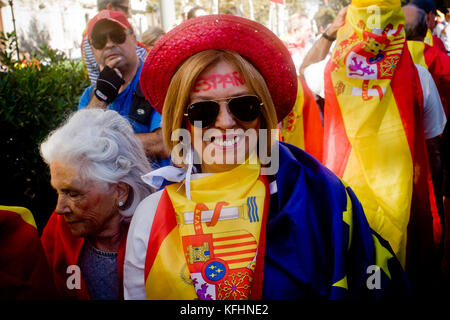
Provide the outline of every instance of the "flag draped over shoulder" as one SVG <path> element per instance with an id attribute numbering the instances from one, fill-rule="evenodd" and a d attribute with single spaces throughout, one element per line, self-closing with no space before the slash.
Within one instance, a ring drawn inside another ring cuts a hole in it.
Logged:
<path id="1" fill-rule="evenodd" d="M 450 57 L 448 56 L 437 48 L 420 41 L 408 41 L 408 47 L 412 58 L 415 64 L 419 64 L 429 70 L 437 87 L 446 116 L 449 117 L 450 100 Z"/>
<path id="2" fill-rule="evenodd" d="M 191 201 L 186 198 L 183 182 L 170 185 L 166 187 L 159 202 L 149 239 L 145 268 L 146 294 L 148 299 L 244 300 L 261 298 L 262 290 L 262 266 L 264 254 L 264 226 L 267 215 L 269 196 L 266 176 L 260 176 L 260 168 L 259 164 L 243 164 L 231 170 L 199 178 L 191 181 Z"/>
<path id="3" fill-rule="evenodd" d="M 426 44 L 437 49 L 445 54 L 447 53 L 445 46 L 442 41 L 439 37 L 433 35 L 431 30 L 427 28 L 427 32 L 424 41 Z"/>
<path id="4" fill-rule="evenodd" d="M 53 280 L 60 296 L 67 299 L 90 300 L 90 295 L 87 287 L 82 275 L 80 281 L 82 287 L 71 289 L 67 287 L 67 280 L 72 274 L 68 267 L 71 266 L 78 266 L 78 260 L 84 244 L 85 237 L 77 237 L 72 234 L 63 215 L 53 212 L 49 219 L 41 237 L 41 240 L 47 260 L 53 274 Z M 126 243 L 126 235 L 119 245 L 117 259 L 119 283 L 119 297 L 123 298 L 123 267 Z M 125 220 L 122 227 L 128 228 L 129 224 Z"/>
<path id="5" fill-rule="evenodd" d="M 433 225 L 435 240 L 440 236 L 439 218 L 435 205 L 431 211 L 430 194 L 431 182 L 423 132 L 422 115 L 422 94 L 417 71 L 408 52 L 404 30 L 404 18 L 399 0 L 379 1 L 360 0 L 352 2 L 348 9 L 345 24 L 338 32 L 336 45 L 325 70 L 325 98 L 323 163 L 352 187 L 361 202 L 370 225 L 378 233 L 389 242 L 401 262 L 405 266 L 409 237 L 415 232 L 407 232 L 411 220 L 422 221 L 414 231 L 420 233 L 422 245 L 433 241 Z"/>
<path id="6" fill-rule="evenodd" d="M 318 160 L 321 161 L 322 157 L 323 143 L 323 127 L 320 112 L 312 92 L 308 87 L 304 79 L 300 77 L 298 79 L 298 87 L 297 98 L 294 106 L 290 113 L 283 119 L 281 129 L 281 140 L 304 150 L 313 156 Z"/>
<path id="7" fill-rule="evenodd" d="M 50 269 L 46 261 L 32 213 L 28 209 L 21 207 L 16 207 L 0 206 L 0 299 L 53 299 L 57 297 L 55 289 L 53 285 Z"/>
<path id="8" fill-rule="evenodd" d="M 72 299 L 87 300 L 91 298 L 83 278 L 81 278 L 81 288 L 70 290 L 67 285 L 67 280 L 71 273 L 67 271 L 68 266 L 77 265 L 79 255 L 84 243 L 84 238 L 73 236 L 65 220 L 63 215 L 59 215 L 53 212 L 49 219 L 41 237 L 41 241 L 44 249 L 47 260 L 52 270 L 54 282 L 61 297 Z"/>

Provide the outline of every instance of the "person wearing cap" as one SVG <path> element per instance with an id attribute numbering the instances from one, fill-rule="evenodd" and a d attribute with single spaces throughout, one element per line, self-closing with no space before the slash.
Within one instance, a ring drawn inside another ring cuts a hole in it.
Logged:
<path id="1" fill-rule="evenodd" d="M 126 299 L 203 299 L 207 300 L 246 299 L 292 299 L 304 297 L 336 299 L 354 298 L 359 296 L 376 297 L 390 294 L 403 295 L 409 286 L 399 263 L 385 241 L 371 231 L 358 201 L 349 187 L 307 153 L 293 146 L 277 141 L 277 123 L 287 115 L 296 101 L 297 83 L 296 70 L 287 48 L 276 35 L 259 23 L 233 15 L 209 15 L 191 19 L 171 30 L 159 40 L 147 58 L 141 74 L 142 89 L 147 99 L 162 113 L 164 142 L 172 152 L 173 165 L 143 175 L 143 180 L 157 188 L 166 184 L 164 189 L 144 199 L 137 208 L 129 228 L 124 267 L 124 294 Z"/>
<path id="2" fill-rule="evenodd" d="M 408 48 L 414 63 L 426 68 L 430 73 L 438 90 L 444 111 L 447 116 L 449 115 L 450 99 L 450 57 L 434 46 L 430 46 L 423 41 L 427 31 L 426 16 L 425 12 L 421 9 L 414 5 L 410 4 L 402 8 L 405 16 L 405 29 L 407 40 Z M 441 139 L 441 135 L 437 135 L 431 139 L 427 140 L 427 150 L 429 155 L 434 155 L 429 158 L 433 181 L 434 193 L 435 193 L 436 203 L 443 227 L 445 226 L 444 219 L 444 210 L 442 200 L 442 165 L 440 147 Z M 440 105 L 436 101 L 434 105 Z"/>
<path id="3" fill-rule="evenodd" d="M 439 50 L 445 53 L 447 52 L 444 44 L 441 39 L 433 34 L 436 24 L 436 6 L 434 0 L 411 0 L 408 4 L 414 5 L 421 9 L 425 11 L 426 15 L 426 21 L 428 29 L 425 37 L 424 42 L 430 46 L 435 47 Z"/>
<path id="4" fill-rule="evenodd" d="M 426 16 L 425 11 L 412 4 L 402 7 L 405 15 L 405 28 L 408 46 L 410 53 L 415 64 L 418 64 L 426 68 L 431 74 L 438 90 L 442 105 L 447 116 L 449 115 L 450 101 L 450 57 L 440 50 L 433 46 L 428 45 L 424 41 L 427 31 Z"/>
<path id="5" fill-rule="evenodd" d="M 129 120 L 137 136 L 143 144 L 148 158 L 158 167 L 167 164 L 167 152 L 163 145 L 160 127 L 161 117 L 145 99 L 140 89 L 139 80 L 143 62 L 136 54 L 136 38 L 131 25 L 123 13 L 109 10 L 103 10 L 90 20 L 88 26 L 88 37 L 95 57 L 102 70 L 99 76 L 97 83 L 90 86 L 86 89 L 80 99 L 78 109 L 89 108 L 98 108 L 114 110 Z"/>
<path id="6" fill-rule="evenodd" d="M 50 134 L 40 146 L 40 151 L 43 159 L 50 168 L 51 184 L 57 194 L 56 206 L 43 231 L 41 241 L 59 296 L 66 299 L 92 300 L 115 300 L 123 298 L 123 264 L 126 236 L 130 220 L 138 203 L 153 191 L 150 187 L 141 180 L 140 176 L 151 170 L 141 144 L 134 134 L 128 121 L 113 110 L 87 109 L 75 112 L 58 128 Z"/>
<path id="7" fill-rule="evenodd" d="M 428 142 L 442 133 L 446 120 L 436 87 L 429 72 L 424 67 L 415 65 L 408 50 L 404 28 L 405 20 L 400 0 L 353 0 L 347 11 L 344 25 L 338 29 L 336 43 L 324 72 L 325 98 L 323 163 L 352 187 L 361 202 L 370 225 L 378 233 L 389 242 L 413 283 L 416 294 L 422 294 L 424 288 L 431 290 L 436 284 L 438 249 L 442 230 L 433 190 L 428 154 L 430 158 L 434 156 L 428 146 Z M 374 4 L 378 9 L 372 12 Z"/>
<path id="8" fill-rule="evenodd" d="M 85 68 L 89 78 L 92 84 L 95 84 L 98 78 L 100 70 L 91 48 L 86 28 L 83 34 L 81 47 L 83 64 Z M 110 10 L 122 12 L 129 18 L 130 16 L 130 11 L 129 0 L 97 0 L 97 11 L 106 10 Z M 137 41 L 136 49 L 136 53 L 140 58 L 145 59 L 148 49 L 145 45 Z"/>

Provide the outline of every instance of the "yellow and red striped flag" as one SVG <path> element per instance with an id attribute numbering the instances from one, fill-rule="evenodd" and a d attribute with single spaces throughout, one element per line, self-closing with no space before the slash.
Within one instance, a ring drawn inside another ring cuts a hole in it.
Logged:
<path id="1" fill-rule="evenodd" d="M 281 140 L 304 150 L 313 156 L 318 160 L 321 161 L 322 157 L 323 141 L 323 127 L 320 112 L 312 92 L 308 87 L 304 79 L 300 77 L 298 79 L 298 87 L 297 98 L 294 106 L 290 113 L 283 119 L 281 127 Z"/>

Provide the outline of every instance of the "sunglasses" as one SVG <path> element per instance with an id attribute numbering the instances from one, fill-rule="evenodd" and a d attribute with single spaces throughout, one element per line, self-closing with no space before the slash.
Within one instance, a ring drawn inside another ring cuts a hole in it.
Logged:
<path id="1" fill-rule="evenodd" d="M 258 97 L 254 95 L 243 95 L 241 96 L 211 100 L 207 100 L 194 103 L 187 107 L 187 111 L 184 115 L 188 117 L 189 121 L 195 126 L 201 128 L 205 128 L 212 125 L 215 122 L 220 110 L 220 106 L 219 101 L 226 101 L 227 103 L 229 112 L 233 115 L 233 117 L 242 122 L 251 122 L 257 119 L 260 114 L 262 103 Z"/>
<path id="2" fill-rule="evenodd" d="M 104 48 L 107 42 L 107 40 L 108 36 L 110 40 L 117 44 L 122 44 L 126 41 L 127 33 L 122 29 L 114 29 L 110 31 L 105 33 L 99 34 L 93 34 L 91 40 L 91 44 L 95 49 L 100 50 Z"/>

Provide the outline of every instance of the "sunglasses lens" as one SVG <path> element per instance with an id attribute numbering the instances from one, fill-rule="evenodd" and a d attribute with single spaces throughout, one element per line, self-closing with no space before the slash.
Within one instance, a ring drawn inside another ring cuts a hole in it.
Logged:
<path id="1" fill-rule="evenodd" d="M 99 50 L 103 49 L 106 43 L 106 36 L 105 34 L 102 34 L 98 35 L 92 35 L 91 43 L 94 48 L 98 50 Z"/>
<path id="2" fill-rule="evenodd" d="M 110 33 L 109 36 L 111 40 L 117 44 L 121 44 L 125 42 L 126 38 L 126 33 L 121 29 L 120 31 L 118 30 Z"/>
<path id="3" fill-rule="evenodd" d="M 247 96 L 237 97 L 230 100 L 228 104 L 230 111 L 238 120 L 245 122 L 250 122 L 256 120 L 260 114 L 260 102 L 257 96 Z"/>
<path id="4" fill-rule="evenodd" d="M 92 36 L 91 43 L 94 48 L 98 50 L 100 50 L 104 48 L 106 44 L 107 40 L 107 36 L 112 41 L 117 44 L 121 44 L 125 42 L 127 36 L 124 30 L 122 29 L 118 29 L 102 34 L 93 34 Z"/>
<path id="5" fill-rule="evenodd" d="M 220 106 L 219 104 L 213 101 L 202 101 L 193 104 L 189 106 L 187 112 L 190 122 L 198 127 L 196 122 L 201 121 L 201 128 L 205 128 L 211 125 L 215 120 L 219 112 Z"/>

